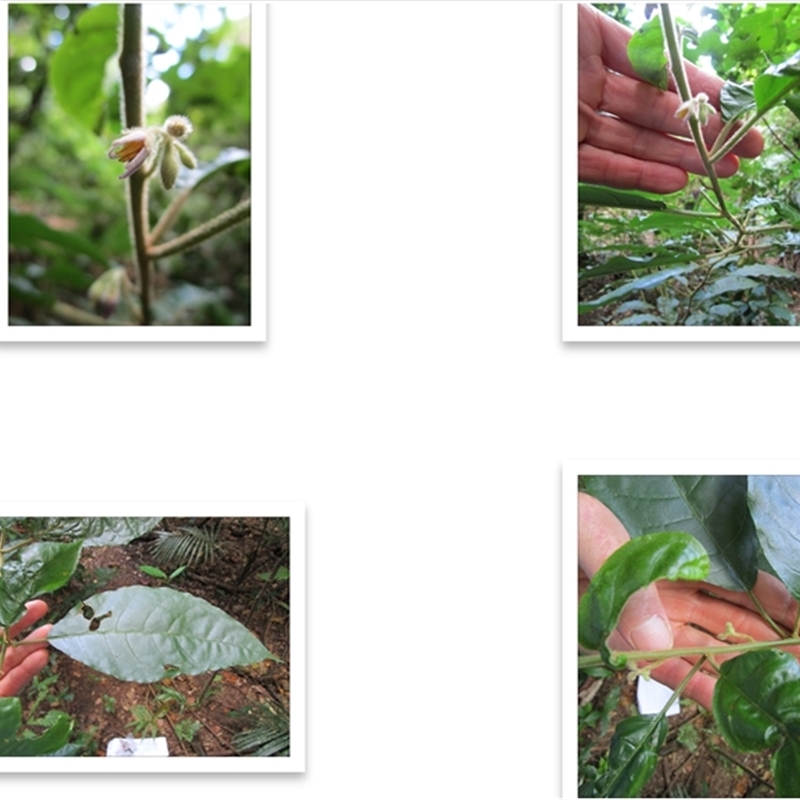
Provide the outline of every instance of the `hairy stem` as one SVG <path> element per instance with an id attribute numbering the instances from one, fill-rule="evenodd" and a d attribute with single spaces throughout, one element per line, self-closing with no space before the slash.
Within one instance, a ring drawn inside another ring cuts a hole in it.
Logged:
<path id="1" fill-rule="evenodd" d="M 157 259 L 181 251 L 215 235 L 249 218 L 251 200 L 247 199 L 209 221 L 199 226 L 193 230 L 162 245 L 152 247 L 147 251 L 150 258 Z"/>
<path id="2" fill-rule="evenodd" d="M 127 128 L 145 126 L 144 96 L 145 80 L 144 35 L 141 4 L 123 4 L 122 9 L 122 47 L 119 58 L 122 83 L 122 115 Z M 142 310 L 143 324 L 151 324 L 151 268 L 147 250 L 148 223 L 147 204 L 147 183 L 144 175 L 139 171 L 131 175 L 128 181 L 128 214 L 130 234 L 136 262 Z"/>
<path id="3" fill-rule="evenodd" d="M 669 658 L 697 655 L 709 657 L 720 654 L 738 653 L 754 650 L 763 650 L 778 647 L 800 646 L 800 638 L 786 638 L 781 640 L 750 642 L 712 647 L 677 648 L 669 650 L 647 651 L 611 651 L 611 661 L 622 655 L 629 661 L 662 660 Z M 583 668 L 604 665 L 603 657 L 598 654 L 579 656 L 578 661 L 579 668 Z"/>
<path id="4" fill-rule="evenodd" d="M 155 226 L 152 230 L 149 237 L 148 243 L 150 247 L 156 244 L 173 225 L 191 193 L 191 188 L 182 191 L 174 198 Z"/>
<path id="5" fill-rule="evenodd" d="M 670 8 L 668 3 L 660 3 L 662 26 L 670 60 L 671 67 L 682 102 L 688 102 L 692 97 L 691 91 L 684 67 L 680 44 Z M 730 213 L 727 209 L 718 178 L 704 141 L 700 124 L 694 115 L 690 114 L 688 118 L 689 127 L 692 138 L 711 182 L 714 193 L 717 198 L 721 213 L 742 233 L 742 226 Z"/>

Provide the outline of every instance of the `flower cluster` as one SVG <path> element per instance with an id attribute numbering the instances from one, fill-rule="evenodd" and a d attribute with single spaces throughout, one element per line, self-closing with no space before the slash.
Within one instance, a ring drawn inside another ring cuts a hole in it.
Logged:
<path id="1" fill-rule="evenodd" d="M 689 119 L 694 118 L 698 120 L 702 126 L 706 126 L 710 114 L 716 114 L 716 109 L 709 103 L 709 99 L 706 93 L 700 92 L 694 97 L 681 104 L 675 113 L 675 117 L 688 123 Z"/>
<path id="2" fill-rule="evenodd" d="M 192 130 L 191 122 L 185 116 L 170 116 L 162 126 L 136 127 L 123 131 L 122 135 L 113 142 L 107 156 L 125 163 L 126 167 L 120 179 L 128 178 L 147 163 L 146 174 L 151 174 L 158 166 L 162 184 L 167 190 L 173 187 L 180 168 L 179 161 L 189 168 L 194 169 L 197 165 L 196 159 L 184 142 Z"/>

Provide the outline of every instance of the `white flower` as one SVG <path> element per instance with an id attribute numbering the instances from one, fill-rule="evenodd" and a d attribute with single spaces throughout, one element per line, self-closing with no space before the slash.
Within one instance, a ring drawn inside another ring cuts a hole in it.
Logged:
<path id="1" fill-rule="evenodd" d="M 709 99 L 706 93 L 700 92 L 694 97 L 681 104 L 675 113 L 675 117 L 688 122 L 689 119 L 694 118 L 698 120 L 702 126 L 706 125 L 710 114 L 716 114 L 716 110 L 708 101 Z"/>
<path id="2" fill-rule="evenodd" d="M 108 152 L 108 156 L 126 163 L 126 168 L 120 179 L 128 178 L 138 170 L 151 158 L 146 174 L 151 174 L 156 166 L 160 166 L 160 175 L 162 183 L 166 189 L 170 189 L 175 183 L 180 167 L 179 161 L 189 168 L 196 168 L 197 164 L 195 157 L 183 142 L 193 130 L 191 122 L 184 116 L 175 115 L 168 118 L 162 127 L 152 126 L 146 128 L 136 127 L 123 131 L 122 135 L 113 142 Z"/>
<path id="3" fill-rule="evenodd" d="M 145 128 L 134 128 L 123 132 L 122 136 L 115 140 L 108 152 L 109 158 L 114 158 L 127 163 L 125 171 L 120 179 L 127 178 L 142 167 L 150 153 L 154 144 L 152 134 Z"/>

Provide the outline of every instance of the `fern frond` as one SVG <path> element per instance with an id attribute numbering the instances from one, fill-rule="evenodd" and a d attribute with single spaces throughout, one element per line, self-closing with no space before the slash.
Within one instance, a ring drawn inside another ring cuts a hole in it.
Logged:
<path id="1" fill-rule="evenodd" d="M 179 566 L 186 565 L 192 567 L 199 564 L 206 565 L 212 563 L 220 549 L 221 545 L 219 539 L 219 526 L 203 529 L 193 527 L 183 527 L 174 532 L 157 531 L 158 538 L 154 544 L 152 550 L 153 558 L 157 563 L 172 566 Z"/>

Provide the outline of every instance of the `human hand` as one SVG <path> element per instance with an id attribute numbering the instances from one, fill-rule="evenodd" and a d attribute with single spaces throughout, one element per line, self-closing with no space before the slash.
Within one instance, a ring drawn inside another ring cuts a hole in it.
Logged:
<path id="1" fill-rule="evenodd" d="M 659 581 L 632 595 L 622 612 L 616 629 L 608 639 L 609 647 L 616 650 L 662 650 L 674 648 L 704 648 L 722 646 L 726 643 L 717 638 L 729 621 L 736 631 L 759 641 L 775 640 L 779 637 L 758 612 L 747 593 L 730 591 L 703 582 Z M 587 589 L 589 580 L 613 551 L 629 540 L 628 532 L 614 514 L 599 501 L 585 494 L 579 494 L 579 583 L 580 595 Z M 781 582 L 760 570 L 753 592 L 771 618 L 788 630 L 792 630 L 799 606 Z M 700 655 L 670 658 L 650 672 L 652 677 L 674 689 L 687 675 Z M 695 674 L 683 694 L 710 709 L 717 674 L 710 667 L 707 672 L 702 669 Z M 733 650 L 731 655 L 715 656 L 717 663 L 738 654 Z M 800 647 L 785 649 L 800 658 Z"/>
<path id="2" fill-rule="evenodd" d="M 663 92 L 638 78 L 627 57 L 627 45 L 633 32 L 591 6 L 582 4 L 578 8 L 579 43 L 578 64 L 579 96 L 579 180 L 622 189 L 637 189 L 659 193 L 677 192 L 687 184 L 687 172 L 707 174 L 694 145 L 688 138 L 678 139 L 689 135 L 686 123 L 674 117 L 681 101 L 671 77 L 669 91 Z M 738 156 L 751 158 L 761 154 L 764 143 L 760 133 L 752 128 L 733 151 L 715 164 L 717 175 L 724 178 L 733 175 L 738 169 Z M 705 92 L 714 108 L 719 109 L 719 94 L 724 82 L 687 62 L 685 66 L 692 93 Z M 702 129 L 707 146 L 711 146 L 722 127 L 721 115 L 717 112 Z"/>
<path id="3" fill-rule="evenodd" d="M 16 695 L 48 662 L 47 642 L 43 641 L 53 626 L 49 624 L 37 628 L 22 641 L 34 640 L 33 644 L 21 644 L 7 649 L 0 667 L 0 697 L 8 697 Z M 48 611 L 48 605 L 42 600 L 34 600 L 26 603 L 26 611 L 20 621 L 11 626 L 8 633 L 11 639 L 16 638 L 20 633 L 43 617 Z"/>

